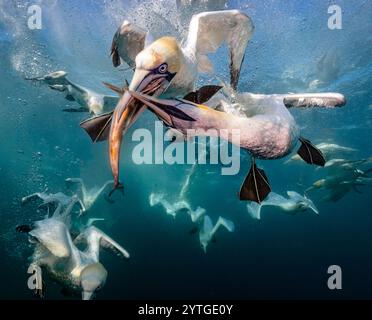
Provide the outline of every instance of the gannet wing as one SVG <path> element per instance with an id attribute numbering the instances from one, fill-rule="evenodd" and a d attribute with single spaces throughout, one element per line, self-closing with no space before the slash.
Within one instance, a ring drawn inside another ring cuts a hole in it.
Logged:
<path id="1" fill-rule="evenodd" d="M 35 228 L 28 233 L 35 238 L 55 256 L 60 258 L 65 257 L 69 257 L 71 253 L 71 238 L 68 230 L 66 224 L 56 219 L 51 218 L 35 222 Z"/>
<path id="2" fill-rule="evenodd" d="M 212 237 L 211 232 L 213 229 L 213 225 L 211 220 L 209 216 L 207 215 L 204 216 L 204 217 L 202 226 L 199 232 L 199 241 L 205 253 L 207 248 L 208 244 Z"/>
<path id="3" fill-rule="evenodd" d="M 135 68 L 135 58 L 140 51 L 141 51 L 149 44 L 151 37 L 148 32 L 128 21 L 126 19 L 122 24 L 117 30 L 113 38 L 111 49 L 111 53 L 112 61 L 114 67 L 118 67 L 121 63 L 121 59 L 128 64 L 131 68 Z"/>
<path id="4" fill-rule="evenodd" d="M 93 200 L 92 200 L 93 202 L 96 201 L 96 200 L 100 195 L 108 186 L 113 184 L 114 182 L 113 180 L 109 180 L 105 182 L 97 192 L 93 195 Z"/>
<path id="5" fill-rule="evenodd" d="M 161 194 L 151 193 L 149 197 L 149 200 L 150 206 L 154 206 L 158 204 L 163 200 L 164 196 L 165 195 Z"/>
<path id="6" fill-rule="evenodd" d="M 221 226 L 225 227 L 229 232 L 234 232 L 235 228 L 235 226 L 233 222 L 224 218 L 220 216 L 217 221 L 217 222 L 211 231 L 211 236 L 213 236 Z"/>
<path id="7" fill-rule="evenodd" d="M 109 236 L 99 229 L 93 226 L 90 226 L 81 234 L 77 237 L 77 241 L 82 240 L 80 239 L 85 237 L 89 248 L 95 252 L 93 252 L 98 258 L 98 252 L 100 247 L 107 249 L 109 249 L 114 252 L 118 255 L 126 258 L 130 257 L 129 253 L 121 246 Z"/>
<path id="8" fill-rule="evenodd" d="M 207 56 L 208 53 L 213 53 L 226 41 L 230 54 L 230 83 L 232 88 L 236 90 L 239 78 L 241 66 L 244 58 L 246 47 L 253 34 L 254 26 L 250 17 L 238 10 L 227 10 L 225 11 L 218 11 L 204 12 L 194 15 L 191 20 L 189 27 L 189 31 L 186 45 L 186 49 L 196 53 L 198 64 L 198 68 L 200 72 L 212 72 L 213 68 Z"/>
<path id="9" fill-rule="evenodd" d="M 195 223 L 196 222 L 200 219 L 205 215 L 206 211 L 205 209 L 199 206 L 198 206 L 196 210 L 195 211 L 191 210 L 190 211 L 189 213 L 192 221 L 193 222 Z"/>
<path id="10" fill-rule="evenodd" d="M 327 93 L 304 93 L 294 94 L 282 95 L 283 98 L 283 102 L 287 108 L 297 107 L 298 108 L 308 108 L 312 107 L 329 108 L 340 107 L 346 105 L 346 100 L 343 95 L 338 93 L 329 92 Z"/>
<path id="11" fill-rule="evenodd" d="M 32 200 L 32 199 L 39 198 L 43 200 L 43 202 L 46 198 L 47 200 L 48 195 L 45 193 L 36 193 L 29 195 L 22 198 L 21 201 L 22 205 L 23 205 Z"/>
<path id="12" fill-rule="evenodd" d="M 261 218 L 261 210 L 263 206 L 280 206 L 284 203 L 289 201 L 288 200 L 280 195 L 273 192 L 271 192 L 264 201 L 263 201 L 259 204 L 253 201 L 249 201 L 247 205 L 247 210 L 250 215 L 252 218 L 260 220 Z"/>

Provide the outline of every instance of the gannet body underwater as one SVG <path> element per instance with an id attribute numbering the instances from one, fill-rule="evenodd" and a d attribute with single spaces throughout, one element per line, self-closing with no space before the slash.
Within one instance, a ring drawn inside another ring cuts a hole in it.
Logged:
<path id="1" fill-rule="evenodd" d="M 185 46 L 181 47 L 174 38 L 163 37 L 148 45 L 150 38 L 146 32 L 125 21 L 115 34 L 112 46 L 113 64 L 117 65 L 121 62 L 120 58 L 128 63 L 131 67 L 135 68 L 133 77 L 128 90 L 144 93 L 152 96 L 175 97 L 186 94 L 185 99 L 198 103 L 203 103 L 213 96 L 220 87 L 212 86 L 205 88 L 203 92 L 193 91 L 198 72 L 212 72 L 213 68 L 206 54 L 213 52 L 226 41 L 230 51 L 230 86 L 236 91 L 246 47 L 253 33 L 254 27 L 250 18 L 238 10 L 225 10 L 227 11 L 205 12 L 193 16 L 190 23 L 189 32 Z M 94 142 L 109 139 L 109 149 L 110 163 L 115 182 L 114 189 L 122 186 L 119 181 L 119 160 L 122 135 L 138 117 L 145 107 L 142 103 L 134 101 L 131 95 L 119 89 L 118 92 L 123 94 L 114 112 L 81 122 L 81 127 L 85 129 Z M 345 98 L 339 94 L 320 94 L 302 94 L 281 96 L 277 97 L 288 107 L 295 107 L 324 106 L 331 107 L 345 104 Z M 139 52 L 138 47 L 139 42 L 133 43 L 133 39 L 137 39 L 140 35 L 141 45 L 145 48 Z M 278 146 L 285 154 L 285 146 Z M 279 150 L 273 150 L 274 155 Z"/>
<path id="2" fill-rule="evenodd" d="M 253 202 L 249 202 L 247 205 L 247 209 L 252 218 L 257 219 L 261 219 L 261 210 L 263 206 L 274 206 L 279 208 L 286 213 L 291 215 L 295 215 L 296 213 L 305 211 L 311 209 L 317 216 L 319 213 L 317 209 L 312 200 L 306 197 L 301 195 L 294 191 L 287 191 L 288 198 L 285 198 L 282 196 L 273 192 L 269 194 L 267 198 L 260 204 Z"/>
<path id="3" fill-rule="evenodd" d="M 16 227 L 17 231 L 30 234 L 30 242 L 35 243 L 35 248 L 32 258 L 32 264 L 46 269 L 49 274 L 66 288 L 81 292 L 83 300 L 88 300 L 92 298 L 94 294 L 102 288 L 105 283 L 107 276 L 107 272 L 103 265 L 99 261 L 100 248 L 109 248 L 122 257 L 129 258 L 129 253 L 122 247 L 112 239 L 96 227 L 92 226 L 87 227 L 73 240 L 70 233 L 70 215 L 74 202 L 72 202 L 63 212 L 60 204 L 51 217 L 35 222 L 31 226 L 23 225 Z M 80 243 L 86 243 L 86 249 L 82 251 L 76 245 Z"/>
<path id="4" fill-rule="evenodd" d="M 223 43 L 227 43 L 230 54 L 230 72 L 231 86 L 236 89 L 245 52 L 246 47 L 254 29 L 251 19 L 243 13 L 237 10 L 229 10 L 225 11 L 205 12 L 193 16 L 191 20 L 187 40 L 183 46 L 173 37 L 163 37 L 151 43 L 148 33 L 125 20 L 115 34 L 111 48 L 111 52 L 114 66 L 118 66 L 123 59 L 130 67 L 135 68 L 133 77 L 128 89 L 158 96 L 163 93 L 170 97 L 183 96 L 193 91 L 199 72 L 213 72 L 213 67 L 206 54 L 215 52 Z M 135 101 L 130 94 L 124 92 L 113 113 L 109 113 L 104 115 L 83 121 L 80 126 L 85 129 L 94 142 L 109 139 L 109 151 L 110 163 L 114 179 L 114 189 L 122 186 L 119 180 L 119 161 L 122 136 L 144 110 L 145 106 Z"/>
<path id="5" fill-rule="evenodd" d="M 192 222 L 196 222 L 199 218 L 205 214 L 205 209 L 198 206 L 194 211 L 190 204 L 185 199 L 181 199 L 177 201 L 170 202 L 165 199 L 165 195 L 160 193 L 159 194 L 151 193 L 149 199 L 150 206 L 154 206 L 160 204 L 165 209 L 166 213 L 170 215 L 175 218 L 178 213 L 182 211 L 186 211 L 190 215 Z"/>
<path id="6" fill-rule="evenodd" d="M 300 130 L 292 116 L 284 104 L 283 99 L 276 96 L 249 94 L 250 103 L 241 107 L 245 115 L 237 115 L 212 109 L 204 105 L 198 104 L 182 99 L 159 99 L 132 91 L 127 91 L 134 97 L 144 104 L 162 120 L 166 125 L 179 131 L 186 136 L 199 135 L 218 136 L 248 151 L 253 157 L 252 166 L 241 188 L 239 196 L 241 200 L 249 200 L 261 203 L 271 190 L 267 177 L 263 170 L 258 168 L 255 163 L 255 158 L 266 159 L 275 159 L 284 157 L 292 151 L 300 140 L 301 145 L 297 152 L 306 163 L 324 166 L 325 160 L 321 152 L 317 149 L 307 140 L 300 136 Z M 234 135 L 234 129 L 238 133 Z"/>
<path id="7" fill-rule="evenodd" d="M 78 108 L 66 108 L 62 111 L 69 112 L 89 112 L 96 115 L 113 110 L 119 100 L 118 96 L 111 96 L 98 93 L 92 90 L 74 83 L 67 78 L 67 73 L 64 71 L 57 71 L 41 77 L 29 78 L 29 80 L 45 83 L 52 89 L 65 93 L 65 98 L 70 101 L 75 101 L 82 107 Z"/>
<path id="8" fill-rule="evenodd" d="M 217 221 L 215 225 L 213 225 L 211 218 L 207 215 L 206 215 L 202 217 L 200 222 L 201 226 L 199 232 L 199 240 L 202 247 L 202 248 L 206 254 L 207 245 L 214 239 L 216 233 L 220 227 L 223 227 L 230 232 L 234 232 L 235 228 L 235 226 L 233 222 L 220 216 Z"/>
<path id="9" fill-rule="evenodd" d="M 337 145 L 339 144 L 329 143 L 323 143 L 325 142 L 314 145 L 322 152 L 326 159 L 331 159 L 337 154 L 350 154 L 356 152 L 357 150 L 353 148 Z M 294 155 L 284 163 L 288 163 L 291 161 L 297 161 L 302 159 L 297 155 Z"/>
<path id="10" fill-rule="evenodd" d="M 372 172 L 372 168 L 360 170 L 357 166 L 359 165 L 368 164 L 370 159 L 365 159 L 353 161 L 343 161 L 343 159 L 337 159 L 333 164 L 329 166 L 329 171 L 327 176 L 314 182 L 305 192 L 307 193 L 316 190 L 325 190 L 329 192 L 321 199 L 325 201 L 337 201 L 344 197 L 348 193 L 353 190 L 358 193 L 363 193 L 358 188 L 371 183 L 372 179 L 367 175 Z"/>
<path id="11" fill-rule="evenodd" d="M 218 229 L 223 226 L 230 232 L 234 231 L 235 227 L 233 222 L 220 216 L 214 226 L 210 217 L 206 214 L 206 210 L 198 206 L 194 211 L 188 201 L 184 199 L 171 203 L 165 199 L 164 194 L 158 194 L 152 193 L 149 198 L 150 205 L 153 206 L 158 204 L 162 205 L 165 210 L 167 214 L 169 214 L 174 217 L 181 211 L 185 211 L 190 217 L 192 222 L 197 225 L 188 233 L 193 234 L 197 232 L 199 233 L 199 240 L 203 250 L 206 252 L 206 249 L 209 243 L 215 239 L 215 235 Z"/>

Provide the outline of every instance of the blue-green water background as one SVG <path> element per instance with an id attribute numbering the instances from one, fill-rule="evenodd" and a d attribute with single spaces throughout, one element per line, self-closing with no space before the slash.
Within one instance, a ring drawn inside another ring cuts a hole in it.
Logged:
<path id="1" fill-rule="evenodd" d="M 213 219 L 221 215 L 236 222 L 235 233 L 219 232 L 216 244 L 211 244 L 206 255 L 201 249 L 196 235 L 192 236 L 188 233 L 192 226 L 187 216 L 182 214 L 173 219 L 165 214 L 161 207 L 149 207 L 148 195 L 155 190 L 164 192 L 176 198 L 190 166 L 149 165 L 137 166 L 131 161 L 131 132 L 138 127 L 153 128 L 154 116 L 146 112 L 125 137 L 121 157 L 122 178 L 126 186 L 124 198 L 116 195 L 114 205 L 99 199 L 90 215 L 107 219 L 99 226 L 130 251 L 132 258 L 128 263 L 104 252 L 101 258 L 109 273 L 107 282 L 98 299 L 173 298 L 372 298 L 372 240 L 371 187 L 364 187 L 362 195 L 352 192 L 337 203 L 327 203 L 314 199 L 320 211 L 319 217 L 309 213 L 290 216 L 266 207 L 261 221 L 254 221 L 248 215 L 245 204 L 237 200 L 236 193 L 249 168 L 249 161 L 243 162 L 238 176 L 220 176 L 220 166 L 201 166 L 194 177 L 188 197 L 192 205 L 204 207 Z M 27 258 L 32 251 L 25 237 L 14 232 L 15 225 L 43 218 L 33 207 L 21 207 L 20 200 L 25 195 L 48 188 L 51 192 L 66 191 L 64 179 L 68 177 L 82 177 L 89 186 L 99 185 L 111 178 L 106 143 L 93 145 L 78 124 L 87 114 L 60 112 L 65 105 L 76 106 L 45 86 L 35 86 L 24 80 L 24 76 L 36 76 L 60 69 L 68 71 L 71 80 L 101 92 L 108 92 L 101 84 L 102 80 L 118 84 L 131 77 L 131 73 L 114 69 L 109 58 L 109 50 L 113 33 L 124 18 L 147 24 L 155 35 L 176 34 L 177 30 L 169 25 L 174 18 L 175 6 L 172 1 L 83 1 L 10 1 L 0 0 L 0 127 L 1 137 L 0 160 L 0 240 L 0 271 L 1 277 L 0 298 L 33 298 L 27 287 Z M 327 7 L 335 1 L 244 1 L 228 1 L 228 8 L 239 8 L 252 17 L 256 28 L 246 54 L 239 86 L 240 91 L 271 93 L 312 91 L 307 87 L 312 80 L 323 77 L 324 81 L 315 91 L 338 91 L 347 97 L 347 106 L 337 110 L 293 110 L 294 114 L 306 137 L 315 142 L 332 142 L 358 149 L 353 158 L 371 157 L 372 20 L 372 5 L 370 1 L 336 1 L 343 11 L 343 30 L 330 30 L 327 26 Z M 284 165 L 282 160 L 261 163 L 269 176 L 274 191 L 283 195 L 287 190 L 302 191 L 325 173 L 303 164 Z M 330 291 L 327 287 L 327 267 L 334 263 L 343 268 L 343 291 Z M 27 25 L 27 6 L 37 3 L 41 5 L 43 12 L 43 30 L 28 30 Z M 229 79 L 224 49 L 212 58 L 217 64 L 217 74 L 223 79 Z M 326 53 L 337 65 L 325 75 L 321 75 L 316 64 Z M 55 299 L 63 298 L 57 285 L 48 284 L 46 298 Z"/>

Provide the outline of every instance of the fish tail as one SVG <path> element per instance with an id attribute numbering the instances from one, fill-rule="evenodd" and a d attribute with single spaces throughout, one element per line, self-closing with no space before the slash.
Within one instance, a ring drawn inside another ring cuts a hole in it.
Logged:
<path id="1" fill-rule="evenodd" d="M 118 181 L 116 182 L 115 183 L 112 190 L 110 191 L 109 196 L 110 197 L 111 197 L 113 193 L 117 190 L 120 190 L 123 194 L 124 186 L 124 185 Z"/>

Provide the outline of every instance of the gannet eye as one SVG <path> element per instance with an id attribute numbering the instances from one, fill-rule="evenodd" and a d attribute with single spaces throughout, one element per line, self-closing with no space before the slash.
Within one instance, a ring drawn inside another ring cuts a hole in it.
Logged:
<path id="1" fill-rule="evenodd" d="M 165 73 L 167 71 L 168 67 L 169 66 L 165 63 L 163 64 L 161 64 L 158 68 L 158 72 L 161 73 Z"/>

